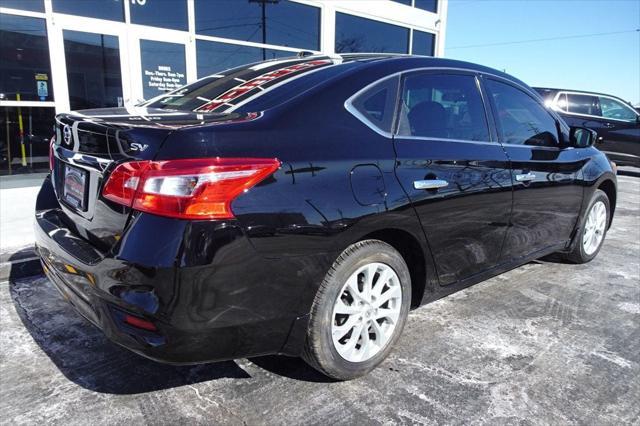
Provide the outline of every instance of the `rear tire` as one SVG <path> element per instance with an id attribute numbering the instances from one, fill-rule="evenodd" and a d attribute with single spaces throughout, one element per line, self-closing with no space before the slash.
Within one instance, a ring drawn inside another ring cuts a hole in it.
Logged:
<path id="1" fill-rule="evenodd" d="M 589 262 L 597 256 L 604 242 L 610 219 L 610 207 L 609 200 L 605 192 L 601 190 L 596 190 L 592 197 L 583 217 L 581 226 L 571 250 L 566 257 L 570 262 L 580 264 Z"/>
<path id="2" fill-rule="evenodd" d="M 400 336 L 408 314 L 411 298 L 411 282 L 408 268 L 400 253 L 391 246 L 379 240 L 364 240 L 348 247 L 336 260 L 318 289 L 311 311 L 303 358 L 312 366 L 327 376 L 339 380 L 347 380 L 362 376 L 371 371 L 385 359 Z"/>

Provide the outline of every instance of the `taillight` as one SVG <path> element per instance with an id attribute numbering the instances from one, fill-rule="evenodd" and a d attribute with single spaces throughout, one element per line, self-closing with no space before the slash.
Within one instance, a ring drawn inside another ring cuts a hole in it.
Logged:
<path id="1" fill-rule="evenodd" d="M 52 171 L 54 167 L 54 151 L 55 135 L 53 135 L 50 140 L 49 147 L 49 161 L 50 171 Z"/>
<path id="2" fill-rule="evenodd" d="M 150 331 L 157 331 L 156 326 L 151 322 L 142 318 L 137 317 L 132 315 L 124 315 L 124 322 L 134 327 Z"/>
<path id="3" fill-rule="evenodd" d="M 276 159 L 230 158 L 215 158 L 211 159 L 194 159 L 159 161 L 139 161 L 124 163 L 116 167 L 110 176 L 103 190 L 103 196 L 108 199 L 135 209 L 159 215 L 187 219 L 225 219 L 232 218 L 231 202 L 238 196 L 269 176 L 279 168 L 280 162 Z"/>

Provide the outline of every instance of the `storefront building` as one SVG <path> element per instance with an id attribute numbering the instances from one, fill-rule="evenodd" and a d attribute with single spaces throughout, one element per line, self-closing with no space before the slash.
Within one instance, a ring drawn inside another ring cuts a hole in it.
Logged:
<path id="1" fill-rule="evenodd" d="M 438 56 L 443 55 L 447 0 L 0 0 L 0 174 L 18 173 L 47 170 L 48 164 L 48 148 L 54 114 L 81 109 L 132 105 L 205 76 L 242 64 L 267 59 L 291 56 L 302 50 L 325 53 L 360 52 L 408 53 Z"/>

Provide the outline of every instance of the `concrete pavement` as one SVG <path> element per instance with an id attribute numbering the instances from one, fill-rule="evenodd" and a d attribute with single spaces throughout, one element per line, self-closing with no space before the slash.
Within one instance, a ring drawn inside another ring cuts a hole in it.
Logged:
<path id="1" fill-rule="evenodd" d="M 35 174 L 4 176 L 0 177 L 0 230 L 0 251 L 4 252 L 13 249 L 33 244 L 34 239 L 33 226 L 33 215 L 37 195 L 46 174 Z"/>
<path id="2" fill-rule="evenodd" d="M 43 276 L 0 283 L 0 423 L 5 424 L 200 424 L 478 424 L 638 424 L 640 416 L 640 220 L 640 178 L 620 176 L 617 214 L 600 255 L 589 264 L 579 266 L 538 260 L 411 312 L 402 338 L 387 362 L 366 377 L 345 383 L 330 382 L 297 359 L 272 356 L 188 367 L 165 366 L 139 357 L 107 341 L 101 333 L 78 316 Z"/>

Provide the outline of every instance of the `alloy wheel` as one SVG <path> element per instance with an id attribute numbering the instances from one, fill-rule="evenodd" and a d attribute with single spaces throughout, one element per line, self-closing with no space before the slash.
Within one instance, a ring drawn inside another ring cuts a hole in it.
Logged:
<path id="1" fill-rule="evenodd" d="M 335 348 L 342 358 L 350 362 L 362 362 L 371 358 L 381 351 L 392 337 L 399 318 L 402 302 L 402 290 L 399 279 L 395 271 L 388 265 L 381 263 L 370 263 L 357 269 L 348 279 L 339 293 L 334 305 L 332 316 L 332 339 Z"/>
<path id="2" fill-rule="evenodd" d="M 601 201 L 597 201 L 591 208 L 587 217 L 582 241 L 584 253 L 589 256 L 597 250 L 603 240 L 606 229 L 607 213 L 605 204 Z"/>

